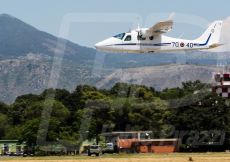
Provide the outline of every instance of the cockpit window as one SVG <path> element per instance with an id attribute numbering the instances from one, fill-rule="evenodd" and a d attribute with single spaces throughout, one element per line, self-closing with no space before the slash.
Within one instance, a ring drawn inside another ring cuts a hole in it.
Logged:
<path id="1" fill-rule="evenodd" d="M 126 36 L 126 37 L 124 41 L 131 41 L 132 39 L 131 35 L 130 35 Z"/>
<path id="2" fill-rule="evenodd" d="M 123 40 L 122 39 L 124 38 L 125 34 L 126 33 L 123 33 L 119 34 L 113 37 Z"/>

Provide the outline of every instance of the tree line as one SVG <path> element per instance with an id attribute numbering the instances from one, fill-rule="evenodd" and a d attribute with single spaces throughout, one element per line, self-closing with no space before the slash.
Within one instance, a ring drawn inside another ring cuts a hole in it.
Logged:
<path id="1" fill-rule="evenodd" d="M 210 91 L 210 85 L 199 82 L 201 81 L 190 82 L 182 83 L 182 87 L 174 88 L 168 88 L 158 92 L 154 88 L 141 85 L 137 85 L 124 83 L 117 83 L 110 89 L 98 89 L 92 86 L 86 85 L 80 85 L 72 92 L 62 89 L 46 89 L 40 95 L 28 94 L 17 97 L 14 103 L 8 105 L 4 103 L 0 103 L 0 139 L 17 139 L 22 142 L 26 142 L 28 146 L 38 146 L 39 140 L 47 143 L 60 143 L 67 146 L 79 146 L 84 140 L 96 139 L 98 140 L 101 133 L 113 131 L 133 131 L 148 130 L 153 131 L 153 138 L 180 138 L 182 141 L 181 147 L 183 151 L 210 150 L 224 150 L 229 149 L 230 145 L 229 136 L 230 138 L 230 109 L 228 100 L 220 97 Z"/>

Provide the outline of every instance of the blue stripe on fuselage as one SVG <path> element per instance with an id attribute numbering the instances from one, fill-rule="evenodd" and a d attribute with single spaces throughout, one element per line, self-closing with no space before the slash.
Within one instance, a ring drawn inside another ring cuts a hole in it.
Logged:
<path id="1" fill-rule="evenodd" d="M 206 46 L 209 42 L 212 35 L 213 34 L 210 34 L 206 42 L 202 44 L 201 44 L 198 43 L 193 45 L 197 46 Z"/>
<path id="2" fill-rule="evenodd" d="M 148 46 L 167 46 L 172 44 L 170 43 L 161 43 L 155 44 L 141 43 L 128 43 L 124 44 L 120 44 L 108 45 L 106 46 L 114 46 L 125 45 L 129 46 L 127 45 L 135 45 Z"/>
<path id="3" fill-rule="evenodd" d="M 154 46 L 167 46 L 172 44 L 170 43 L 157 43 L 159 44 L 154 44 Z"/>

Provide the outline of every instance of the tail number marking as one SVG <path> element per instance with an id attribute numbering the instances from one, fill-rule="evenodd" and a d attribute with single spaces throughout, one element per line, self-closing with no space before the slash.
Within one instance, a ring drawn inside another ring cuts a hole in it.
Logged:
<path id="1" fill-rule="evenodd" d="M 183 42 L 179 43 L 181 42 L 172 42 L 172 46 L 175 47 L 179 48 L 180 47 L 185 47 Z M 188 48 L 193 48 L 194 47 L 194 43 L 187 43 L 186 46 Z"/>

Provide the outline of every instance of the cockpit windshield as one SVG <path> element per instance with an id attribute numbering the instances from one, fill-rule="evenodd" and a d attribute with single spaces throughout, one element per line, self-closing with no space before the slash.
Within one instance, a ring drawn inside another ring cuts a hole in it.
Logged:
<path id="1" fill-rule="evenodd" d="M 125 34 L 126 33 L 123 33 L 119 34 L 113 37 L 123 40 L 122 39 L 124 38 Z"/>

